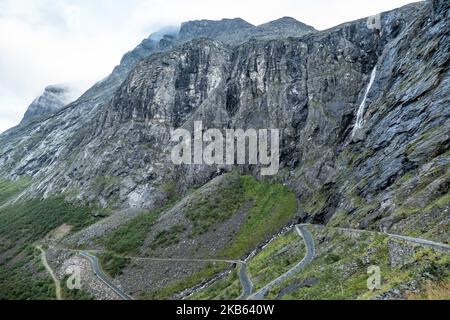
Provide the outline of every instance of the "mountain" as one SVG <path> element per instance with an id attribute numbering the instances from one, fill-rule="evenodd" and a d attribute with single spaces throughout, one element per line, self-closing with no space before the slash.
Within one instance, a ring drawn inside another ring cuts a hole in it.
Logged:
<path id="1" fill-rule="evenodd" d="M 220 21 L 203 20 L 193 21 L 182 23 L 179 36 L 182 41 L 186 41 L 199 38 L 209 38 L 218 40 L 227 44 L 231 44 L 236 45 L 247 41 L 251 39 L 274 39 L 288 37 L 297 37 L 317 31 L 314 28 L 289 17 L 285 17 L 259 26 L 255 26 L 239 18 L 233 19 L 224 19 Z"/>
<path id="2" fill-rule="evenodd" d="M 448 255 L 400 245 L 391 238 L 391 234 L 420 238 L 440 243 L 439 248 L 448 246 L 449 214 L 450 112 L 449 108 L 449 2 L 436 0 L 412 4 L 381 14 L 381 30 L 368 28 L 366 18 L 346 23 L 324 31 L 318 31 L 291 18 L 284 18 L 256 27 L 241 19 L 203 20 L 184 23 L 178 32 L 145 39 L 138 47 L 126 54 L 110 76 L 95 85 L 76 101 L 44 117 L 22 124 L 0 136 L 1 211 L 14 208 L 14 215 L 0 212 L 0 225 L 9 226 L 0 233 L 6 244 L 0 255 L 0 262 L 9 263 L 24 250 L 22 244 L 49 238 L 60 225 L 71 224 L 72 230 L 56 240 L 48 241 L 51 264 L 61 275 L 69 262 L 77 263 L 89 275 L 89 267 L 84 260 L 58 248 L 98 249 L 105 253 L 99 257 L 104 268 L 128 293 L 141 298 L 162 298 L 185 297 L 192 293 L 210 297 L 237 298 L 239 277 L 226 262 L 250 259 L 249 269 L 259 287 L 268 282 L 260 268 L 269 256 L 271 268 L 263 269 L 275 277 L 298 258 L 294 254 L 283 258 L 283 245 L 305 251 L 312 250 L 295 244 L 299 237 L 277 233 L 297 223 L 311 223 L 319 252 L 313 269 L 307 270 L 308 278 L 281 284 L 276 293 L 266 292 L 271 297 L 288 295 L 305 298 L 303 287 L 312 287 L 306 298 L 331 297 L 325 286 L 340 284 L 334 275 L 346 278 L 342 298 L 404 298 L 411 288 L 421 293 L 429 282 L 436 284 L 448 280 Z M 259 165 L 232 166 L 174 165 L 171 159 L 171 132 L 175 127 L 193 131 L 194 122 L 202 120 L 204 128 L 280 128 L 280 173 L 270 178 L 262 178 Z M 379 264 L 385 268 L 384 288 L 365 293 L 366 267 Z M 38 222 L 34 218 L 51 219 L 46 225 L 20 239 L 9 230 L 26 230 Z M 106 287 L 98 292 L 91 286 L 88 291 L 98 298 L 111 298 Z M 10 265 L 5 277 L 14 273 Z M 133 260 L 136 255 L 150 260 Z"/>
<path id="3" fill-rule="evenodd" d="M 283 17 L 283 18 L 263 24 L 257 27 L 259 33 L 267 33 L 270 35 L 276 35 L 280 36 L 281 35 L 287 37 L 297 37 L 309 33 L 317 31 L 313 27 L 298 21 L 291 17 Z"/>
<path id="4" fill-rule="evenodd" d="M 71 90 L 68 86 L 53 85 L 45 88 L 43 94 L 36 98 L 28 108 L 21 122 L 22 124 L 27 122 L 34 118 L 43 116 L 58 110 L 63 107 L 71 101 L 73 94 Z"/>

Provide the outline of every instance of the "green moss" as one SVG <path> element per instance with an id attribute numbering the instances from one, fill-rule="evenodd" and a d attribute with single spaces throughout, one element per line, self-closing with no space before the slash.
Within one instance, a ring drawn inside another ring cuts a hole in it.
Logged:
<path id="1" fill-rule="evenodd" d="M 446 194 L 444 195 L 435 200 L 430 204 L 427 206 L 426 210 L 429 211 L 433 209 L 436 209 L 443 208 L 449 205 L 450 203 L 450 191 Z"/>
<path id="2" fill-rule="evenodd" d="M 406 146 L 406 152 L 405 150 L 406 155 L 409 155 L 413 153 L 416 149 L 418 145 L 425 141 L 428 141 L 436 133 L 443 130 L 443 129 L 442 125 L 438 127 L 434 127 L 424 132 L 418 137 L 411 142 Z"/>
<path id="3" fill-rule="evenodd" d="M 176 194 L 176 187 L 177 185 L 175 181 L 171 181 L 164 183 L 162 186 L 162 190 L 166 193 L 168 198 L 173 198 Z"/>
<path id="4" fill-rule="evenodd" d="M 313 195 L 309 197 L 305 197 L 304 201 L 300 202 L 300 206 L 303 210 L 311 215 L 317 214 L 321 210 L 326 206 L 327 200 L 327 196 L 324 192 L 318 191 L 313 194 Z"/>

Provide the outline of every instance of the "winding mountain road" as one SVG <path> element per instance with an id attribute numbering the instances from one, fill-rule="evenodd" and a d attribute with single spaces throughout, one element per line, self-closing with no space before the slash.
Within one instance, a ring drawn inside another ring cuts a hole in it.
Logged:
<path id="1" fill-rule="evenodd" d="M 154 258 L 144 257 L 122 256 L 125 258 L 138 260 L 161 261 L 186 262 L 221 262 L 239 265 L 239 278 L 242 288 L 242 293 L 238 300 L 262 300 L 267 294 L 270 289 L 296 274 L 302 270 L 309 264 L 310 264 L 316 255 L 316 251 L 313 237 L 307 228 L 308 224 L 300 224 L 295 226 L 296 231 L 302 238 L 306 247 L 306 255 L 301 261 L 289 270 L 272 281 L 253 294 L 254 286 L 247 272 L 247 265 L 245 261 L 238 260 L 216 259 L 175 258 Z M 79 250 L 65 249 L 59 248 L 62 250 L 68 250 L 76 252 L 89 261 L 97 278 L 106 285 L 124 300 L 133 300 L 133 298 L 113 283 L 113 282 L 102 270 L 97 257 L 85 250 Z M 433 249 L 450 253 L 450 245 L 419 238 L 379 232 L 356 229 L 340 228 L 335 228 L 342 231 L 359 232 L 357 233 L 369 232 L 382 234 L 392 238 L 402 240 L 424 246 L 433 248 Z M 61 290 L 59 281 L 54 274 L 47 262 L 45 252 L 41 246 L 36 246 L 41 252 L 41 261 L 52 277 L 55 283 L 57 300 L 61 300 Z"/>
<path id="2" fill-rule="evenodd" d="M 241 295 L 238 299 L 239 300 L 244 300 L 246 299 L 252 294 L 253 290 L 253 284 L 251 280 L 248 275 L 247 270 L 246 272 L 247 264 L 243 261 L 240 265 L 239 273 L 239 277 L 241 285 L 243 289 L 243 291 Z"/>
<path id="3" fill-rule="evenodd" d="M 338 226 L 337 230 L 353 232 L 362 233 L 370 233 L 383 235 L 395 239 L 397 239 L 412 243 L 418 244 L 418 245 L 431 248 L 435 250 L 450 254 L 450 245 L 429 240 L 425 239 L 407 236 L 382 232 L 367 230 L 358 229 L 344 228 L 339 228 Z"/>
<path id="4" fill-rule="evenodd" d="M 315 255 L 315 247 L 313 237 L 306 227 L 310 224 L 304 224 L 302 225 L 296 225 L 296 229 L 298 233 L 303 239 L 307 249 L 307 253 L 303 260 L 288 271 L 272 281 L 257 292 L 249 296 L 249 299 L 254 300 L 260 300 L 264 298 L 269 290 L 276 285 L 279 284 L 288 278 L 299 272 L 310 263 L 311 263 Z M 343 231 L 358 232 L 358 233 L 371 232 L 384 235 L 394 239 L 397 239 L 420 245 L 425 247 L 429 247 L 435 250 L 450 253 L 450 245 L 436 242 L 424 239 L 400 235 L 380 232 L 363 230 L 358 229 L 336 228 Z"/>
<path id="5" fill-rule="evenodd" d="M 252 300 L 263 300 L 269 290 L 276 285 L 279 284 L 288 278 L 296 274 L 306 267 L 314 258 L 316 252 L 313 238 L 310 232 L 307 230 L 306 225 L 302 225 L 296 225 L 296 230 L 298 234 L 302 237 L 306 247 L 307 252 L 305 256 L 299 263 L 289 270 L 280 276 L 269 283 L 261 289 L 252 295 L 247 299 Z"/>
<path id="6" fill-rule="evenodd" d="M 97 257 L 85 251 L 84 251 L 80 253 L 80 255 L 89 261 L 97 278 L 106 285 L 124 300 L 133 300 L 133 297 L 132 297 L 125 292 L 114 284 L 109 278 L 109 277 L 105 275 L 101 268 Z"/>
<path id="7" fill-rule="evenodd" d="M 386 233 L 387 236 L 398 239 L 413 243 L 420 244 L 418 245 L 429 247 L 433 249 L 438 251 L 442 251 L 448 254 L 450 254 L 450 245 L 445 244 L 432 241 L 424 239 L 405 236 L 393 234 Z"/>
<path id="8" fill-rule="evenodd" d="M 161 258 L 141 257 L 120 255 L 122 258 L 145 261 L 158 261 L 181 262 L 220 262 L 240 265 L 239 277 L 243 292 L 239 299 L 245 299 L 252 293 L 253 285 L 246 271 L 246 263 L 240 260 L 222 259 L 207 259 L 185 258 Z M 125 300 L 132 300 L 133 298 L 118 287 L 113 282 L 102 270 L 97 257 L 89 252 L 101 252 L 101 250 L 81 250 L 58 247 L 54 247 L 54 249 L 73 252 L 78 254 L 89 261 L 97 278 L 105 284 L 118 295 Z"/>

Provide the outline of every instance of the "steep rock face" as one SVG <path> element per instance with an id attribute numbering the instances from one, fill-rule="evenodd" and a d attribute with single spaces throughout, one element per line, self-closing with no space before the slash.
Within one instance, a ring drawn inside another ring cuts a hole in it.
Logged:
<path id="1" fill-rule="evenodd" d="M 49 183 L 56 175 L 49 173 L 56 167 L 61 167 L 60 171 L 64 170 L 70 160 L 70 153 L 78 147 L 85 132 L 90 131 L 85 125 L 98 115 L 98 111 L 110 100 L 117 89 L 122 83 L 138 61 L 156 52 L 167 50 L 176 43 L 173 30 L 169 30 L 169 34 L 165 36 L 156 35 L 144 40 L 138 47 L 124 55 L 120 65 L 116 67 L 110 75 L 96 84 L 75 101 L 53 113 L 25 121 L 18 126 L 7 131 L 0 136 L 0 143 L 1 147 L 0 154 L 0 172 L 4 178 L 16 179 L 25 175 L 35 177 L 37 173 L 41 173 L 41 177 L 48 177 L 41 182 L 48 185 L 44 187 L 39 186 L 35 191 L 31 191 L 31 195 L 35 196 L 50 193 L 59 192 L 66 189 L 60 185 L 55 188 L 54 183 Z"/>
<path id="2" fill-rule="evenodd" d="M 231 41 L 235 41 L 239 39 L 249 31 L 254 29 L 253 25 L 239 18 L 234 19 L 224 19 L 220 21 L 202 20 L 192 21 L 181 24 L 180 34 L 179 36 L 181 40 L 188 41 L 197 38 L 209 38 L 223 40 L 231 39 Z"/>
<path id="3" fill-rule="evenodd" d="M 448 242 L 449 214 L 449 150 L 450 146 L 449 73 L 450 57 L 448 53 L 450 48 L 450 4 L 446 1 L 433 1 L 401 34 L 397 39 L 387 45 L 377 63 L 377 72 L 373 86 L 368 95 L 369 101 L 364 117 L 364 125 L 360 132 L 360 140 L 345 146 L 336 161 L 336 173 L 330 181 L 328 208 L 331 200 L 336 207 L 335 222 L 352 224 L 359 227 L 373 227 L 383 230 L 401 233 L 424 234 Z"/>
<path id="4" fill-rule="evenodd" d="M 28 108 L 21 122 L 22 124 L 28 122 L 34 118 L 41 117 L 55 111 L 59 110 L 71 101 L 73 95 L 69 87 L 60 85 L 55 85 L 46 87 L 42 95 L 35 99 L 32 103 Z"/>
<path id="5" fill-rule="evenodd" d="M 350 131 L 358 105 L 360 93 L 364 91 L 367 79 L 383 48 L 406 26 L 414 7 L 385 14 L 386 32 L 380 36 L 366 27 L 366 19 L 301 38 L 269 41 L 253 40 L 237 47 L 229 48 L 214 40 L 197 40 L 183 45 L 166 54 L 157 54 L 139 63 L 98 118 L 88 127 L 92 129 L 82 137 L 84 144 L 83 151 L 72 155 L 71 177 L 63 182 L 72 185 L 88 183 L 93 187 L 92 182 L 97 177 L 107 177 L 106 189 L 88 193 L 98 199 L 98 191 L 105 200 L 118 193 L 120 201 L 132 206 L 151 206 L 164 199 L 163 185 L 175 180 L 181 193 L 193 185 L 202 185 L 214 176 L 220 168 L 199 165 L 176 167 L 170 162 L 170 129 L 182 126 L 191 130 L 194 120 L 203 120 L 205 128 L 281 128 L 283 132 L 283 166 L 292 168 L 283 171 L 279 178 L 292 183 L 300 196 L 319 189 L 325 182 L 333 168 L 339 145 L 346 140 L 346 134 Z M 258 173 L 258 167 L 250 167 L 243 170 Z M 307 168 L 303 172 L 295 168 Z"/>
<path id="6" fill-rule="evenodd" d="M 156 34 L 143 41 L 138 47 L 124 56 L 119 66 L 115 68 L 112 74 L 92 87 L 76 101 L 52 116 L 38 121 L 33 121 L 15 128 L 2 135 L 1 166 L 2 175 L 14 179 L 24 175 L 30 175 L 39 183 L 28 190 L 25 195 L 32 196 L 46 195 L 59 192 L 71 192 L 80 188 L 85 189 L 92 199 L 99 199 L 104 206 L 113 193 L 116 197 L 120 189 L 116 186 L 111 191 L 109 182 L 105 192 L 104 183 L 98 183 L 98 180 L 111 180 L 109 174 L 117 171 L 115 165 L 107 169 L 108 161 L 104 162 L 99 159 L 89 160 L 94 163 L 99 163 L 100 171 L 96 165 L 92 166 L 83 165 L 88 161 L 88 152 L 81 152 L 81 160 L 77 155 L 78 151 L 88 144 L 101 146 L 92 156 L 96 156 L 99 151 L 107 148 L 105 141 L 112 141 L 110 136 L 103 133 L 102 138 L 95 139 L 98 128 L 98 123 L 105 119 L 104 115 L 109 106 L 108 102 L 137 62 L 150 55 L 169 50 L 173 47 L 187 41 L 181 32 L 179 38 L 177 31 L 170 29 L 168 35 Z M 121 202 L 138 185 L 148 180 L 148 172 L 142 172 L 135 166 L 128 164 L 121 167 L 122 175 L 135 176 L 131 171 L 136 171 L 137 183 L 134 178 L 127 178 L 125 182 L 125 192 L 120 191 Z M 179 114 L 189 112 L 188 106 L 194 101 L 185 102 L 186 99 L 193 99 L 188 93 L 179 93 L 176 102 Z M 181 75 L 177 81 L 177 86 L 186 86 L 189 69 L 179 70 Z M 153 152 L 138 159 L 134 149 L 129 149 L 133 159 L 140 163 L 149 156 L 159 159 L 157 152 Z M 84 181 L 95 184 L 98 190 L 94 192 L 84 185 Z M 82 177 L 80 173 L 86 173 L 84 169 L 79 168 L 88 167 L 92 174 Z M 134 204 L 149 203 L 148 199 L 144 201 L 129 200 Z M 204 33 L 199 30 L 195 37 L 204 37 Z M 223 21 L 218 23 L 219 29 L 223 31 Z M 151 135 L 150 141 L 155 140 L 152 132 L 143 136 Z M 148 192 L 148 188 L 140 189 L 139 193 Z M 162 144 L 166 146 L 167 138 L 167 133 Z M 200 181 L 205 182 L 208 177 L 202 177 Z M 211 36 L 220 38 L 220 33 Z M 125 138 L 126 148 L 130 147 Z M 160 95 L 165 90 L 159 88 Z M 125 156 L 125 161 L 129 162 L 129 157 Z M 131 199 L 141 198 L 131 195 Z M 241 20 L 240 25 L 248 24 Z M 105 196 L 99 197 L 99 191 Z M 146 153 L 147 148 L 141 151 Z M 195 61 L 190 62 L 191 67 Z"/>
<path id="7" fill-rule="evenodd" d="M 252 39 L 238 46 L 231 45 L 245 38 L 247 33 L 255 34 L 255 28 L 240 20 L 226 22 L 233 34 L 240 34 L 235 30 L 245 30 L 238 40 L 227 37 L 225 29 L 213 27 L 208 31 L 208 22 L 188 23 L 181 28 L 180 38 L 187 42 L 190 34 L 215 38 L 190 41 L 153 54 L 137 63 L 121 85 L 114 81 L 104 89 L 112 99 L 105 99 L 100 84 L 85 95 L 75 104 L 42 123 L 2 135 L 2 141 L 7 141 L 0 155 L 2 175 L 11 179 L 30 174 L 37 181 L 26 193 L 35 196 L 65 192 L 71 197 L 100 202 L 101 206 L 114 205 L 125 207 L 152 207 L 161 203 L 168 197 L 167 186 L 175 182 L 180 194 L 195 186 L 200 186 L 230 167 L 174 166 L 170 160 L 170 130 L 176 127 L 192 128 L 193 121 L 202 120 L 207 128 L 280 128 L 282 132 L 281 172 L 276 178 L 292 187 L 300 200 L 304 219 L 315 221 L 357 225 L 361 227 L 407 228 L 408 219 L 389 220 L 398 208 L 413 201 L 406 195 L 402 205 L 395 204 L 395 196 L 415 185 L 425 188 L 424 198 L 430 194 L 437 200 L 448 192 L 446 173 L 448 142 L 448 95 L 448 7 L 445 1 L 414 4 L 383 14 L 381 32 L 367 28 L 365 18 L 321 32 L 309 33 L 298 38 Z M 368 92 L 362 120 L 363 125 L 355 137 L 352 133 L 360 105 L 375 65 L 377 69 L 372 87 Z M 284 19 L 261 28 L 275 29 L 293 21 Z M 395 182 L 408 172 L 415 172 L 414 181 Z M 443 173 L 439 179 L 421 179 L 434 170 Z M 255 174 L 259 172 L 257 165 L 239 169 Z M 430 224 L 441 216 L 430 213 Z M 23 136 L 27 129 L 33 140 Z M 411 49 L 411 41 L 420 44 Z"/>
<path id="8" fill-rule="evenodd" d="M 305 24 L 294 19 L 290 17 L 284 17 L 277 20 L 266 23 L 257 27 L 259 33 L 265 33 L 269 36 L 282 35 L 286 37 L 298 37 L 302 35 L 317 31 L 313 27 Z"/>

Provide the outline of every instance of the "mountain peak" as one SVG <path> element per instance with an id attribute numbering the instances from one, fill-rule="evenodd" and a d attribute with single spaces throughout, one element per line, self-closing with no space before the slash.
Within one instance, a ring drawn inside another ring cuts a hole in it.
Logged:
<path id="1" fill-rule="evenodd" d="M 197 20 L 185 22 L 181 25 L 180 34 L 180 40 L 189 40 L 195 38 L 203 37 L 214 38 L 219 38 L 227 34 L 229 35 L 237 32 L 241 32 L 244 30 L 255 28 L 255 26 L 240 18 L 236 18 L 232 19 L 212 20 Z"/>
<path id="2" fill-rule="evenodd" d="M 311 32 L 318 31 L 314 27 L 310 26 L 291 17 L 286 16 L 281 18 L 258 26 L 258 29 L 267 31 L 278 32 L 282 31 L 285 33 L 292 33 L 292 36 L 299 36 L 299 33 L 305 34 Z"/>
<path id="3" fill-rule="evenodd" d="M 43 93 L 32 102 L 28 108 L 21 122 L 21 123 L 25 123 L 35 118 L 48 114 L 57 110 L 61 108 L 70 103 L 73 97 L 74 93 L 70 87 L 66 85 L 50 85 L 45 88 Z"/>

